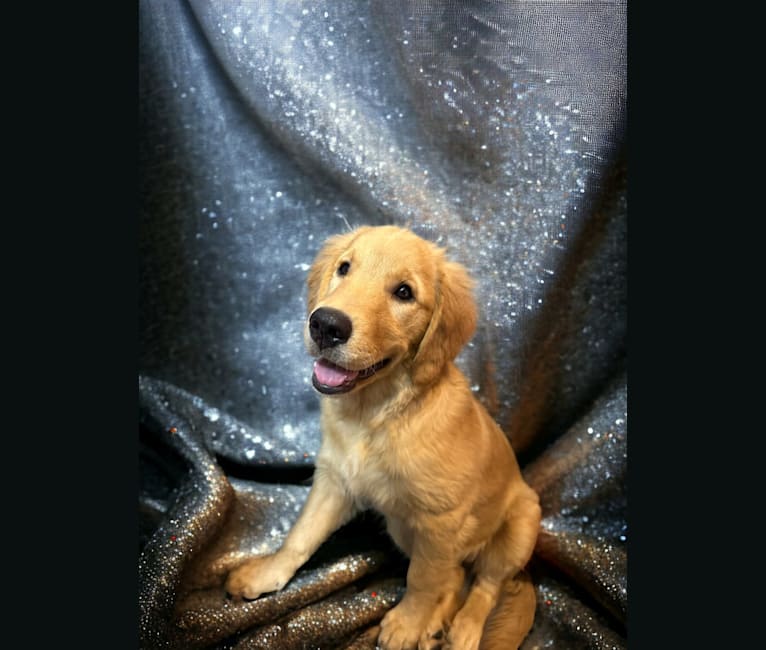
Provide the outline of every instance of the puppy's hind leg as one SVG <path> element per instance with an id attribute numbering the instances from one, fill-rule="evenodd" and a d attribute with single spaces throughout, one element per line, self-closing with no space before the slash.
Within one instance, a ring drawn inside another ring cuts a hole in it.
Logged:
<path id="1" fill-rule="evenodd" d="M 536 595 L 535 588 L 528 573 L 521 570 L 516 576 L 507 578 L 503 583 L 497 605 L 491 613 L 484 627 L 483 634 L 480 645 L 480 650 L 509 650 L 519 648 L 533 626 L 536 606 Z"/>
<path id="2" fill-rule="evenodd" d="M 529 498 L 519 498 L 513 503 L 506 520 L 478 556 L 474 564 L 475 578 L 464 605 L 456 614 L 448 636 L 447 648 L 458 650 L 478 650 L 485 622 L 497 603 L 504 581 L 512 578 L 524 567 L 531 557 L 537 537 L 541 515 L 537 496 L 532 493 Z M 505 646 L 510 650 L 512 646 Z"/>

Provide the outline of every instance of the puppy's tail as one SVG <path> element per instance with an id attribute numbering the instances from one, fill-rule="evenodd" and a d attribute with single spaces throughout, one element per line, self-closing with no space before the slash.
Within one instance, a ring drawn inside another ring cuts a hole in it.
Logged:
<path id="1" fill-rule="evenodd" d="M 512 578 L 507 578 L 503 584 L 501 593 L 497 604 L 486 621 L 479 650 L 517 650 L 533 626 L 536 604 L 536 595 L 534 586 L 528 573 L 522 570 Z"/>

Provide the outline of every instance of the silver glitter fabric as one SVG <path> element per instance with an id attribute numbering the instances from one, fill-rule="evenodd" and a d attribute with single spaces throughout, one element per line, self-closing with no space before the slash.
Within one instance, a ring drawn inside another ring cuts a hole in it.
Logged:
<path id="1" fill-rule="evenodd" d="M 584 603 L 582 597 L 565 585 L 548 575 L 537 579 L 538 608 L 534 625 L 522 646 L 522 650 L 541 650 L 545 648 L 560 648 L 568 650 L 625 650 L 627 646 L 624 632 L 615 631 L 613 621 Z"/>
<path id="2" fill-rule="evenodd" d="M 210 604 L 187 609 L 195 589 L 211 598 L 225 563 L 212 555 L 233 559 L 273 548 L 306 492 L 319 442 L 318 397 L 310 387 L 311 363 L 302 341 L 306 273 L 324 238 L 355 225 L 396 223 L 446 247 L 475 277 L 480 320 L 476 335 L 457 359 L 478 397 L 508 435 L 546 508 L 533 568 L 539 585 L 536 623 L 523 647 L 618 647 L 626 641 L 625 423 L 627 174 L 625 157 L 626 1 L 527 1 L 319 0 L 312 3 L 282 0 L 142 0 L 139 4 L 139 407 L 141 422 L 140 630 L 143 648 L 261 642 L 255 631 L 278 620 L 235 618 Z M 326 603 L 317 620 L 331 620 L 331 600 L 347 587 L 345 613 L 359 609 L 328 637 L 304 621 L 271 637 L 270 647 L 288 647 L 302 634 L 305 647 L 345 647 L 373 624 L 360 599 L 366 574 L 349 573 L 344 586 L 328 578 L 314 605 L 302 599 L 291 612 Z M 392 559 L 390 547 L 373 534 L 367 548 L 344 547 L 332 561 L 377 551 Z M 382 577 L 401 577 L 397 562 L 368 568 Z"/>
<path id="3" fill-rule="evenodd" d="M 235 646 L 235 650 L 265 650 L 278 647 L 287 650 L 301 650 L 306 647 L 306 639 L 311 639 L 311 645 L 316 648 L 336 647 L 359 629 L 360 624 L 364 625 L 381 619 L 387 610 L 394 606 L 401 599 L 405 588 L 400 580 L 394 583 L 377 585 L 374 589 L 370 589 L 359 592 L 343 593 L 306 608 L 278 623 L 264 627 L 243 637 Z M 360 640 L 356 639 L 352 643 L 358 644 Z"/>
<path id="4" fill-rule="evenodd" d="M 381 550 L 349 555 L 315 568 L 301 570 L 283 591 L 249 602 L 236 602 L 222 597 L 222 581 L 226 574 L 223 570 L 217 573 L 218 580 L 208 581 L 206 585 L 197 584 L 179 599 L 174 618 L 174 646 L 188 648 L 203 648 L 236 635 L 242 630 L 255 629 L 245 647 L 251 647 L 255 639 L 279 637 L 284 639 L 284 628 L 289 630 L 306 625 L 306 620 L 317 617 L 318 607 L 310 608 L 311 603 L 321 599 L 324 606 L 333 602 L 331 608 L 337 608 L 336 591 L 379 569 L 384 559 Z M 344 639 L 372 620 L 379 620 L 401 595 L 400 591 L 382 591 L 377 588 L 367 590 L 353 601 L 358 607 L 347 605 L 342 630 L 333 632 L 336 640 Z M 292 622 L 275 627 L 273 621 L 281 619 L 288 614 Z M 300 615 L 300 624 L 293 619 Z M 300 639 L 313 638 L 304 634 Z M 289 614 L 295 610 L 299 610 L 297 614 Z"/>
<path id="5" fill-rule="evenodd" d="M 201 436 L 203 443 L 211 452 L 225 456 L 236 462 L 257 465 L 267 465 L 273 467 L 303 465 L 311 466 L 315 455 L 314 445 L 300 445 L 301 439 L 290 425 L 284 425 L 280 431 L 274 434 L 257 429 L 208 404 L 199 397 L 171 384 L 141 375 L 139 382 L 139 391 L 143 405 L 147 403 L 147 396 L 152 396 L 147 405 L 151 411 L 151 404 L 161 403 L 165 409 L 187 422 L 192 423 L 196 432 Z"/>
<path id="6" fill-rule="evenodd" d="M 538 590 L 538 615 L 536 625 L 550 618 L 571 637 L 582 636 L 579 647 L 622 648 L 627 615 L 627 522 L 625 518 L 627 507 L 626 471 L 627 451 L 627 379 L 623 374 L 611 383 L 589 411 L 562 436 L 524 470 L 525 478 L 540 496 L 543 518 L 535 552 L 535 556 L 559 570 L 585 592 L 594 606 L 587 620 L 568 627 L 567 621 L 578 621 L 585 605 L 548 577 L 545 589 Z"/>

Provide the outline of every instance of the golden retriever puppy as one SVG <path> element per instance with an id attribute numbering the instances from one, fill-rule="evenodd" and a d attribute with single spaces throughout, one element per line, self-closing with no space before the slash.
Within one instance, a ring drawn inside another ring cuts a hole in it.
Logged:
<path id="1" fill-rule="evenodd" d="M 404 598 L 382 619 L 378 642 L 384 649 L 431 648 L 439 642 L 457 650 L 478 649 L 484 625 L 507 581 L 511 581 L 530 559 L 537 537 L 541 514 L 537 494 L 525 483 L 509 441 L 471 391 L 466 379 L 453 360 L 473 335 L 477 319 L 471 280 L 463 267 L 447 259 L 444 250 L 405 229 L 393 226 L 365 227 L 328 239 L 308 273 L 308 314 L 304 341 L 315 360 L 312 379 L 314 388 L 323 394 L 321 409 L 322 440 L 312 486 L 304 507 L 279 552 L 246 562 L 231 572 L 225 587 L 232 596 L 251 599 L 282 588 L 330 534 L 363 508 L 374 508 L 385 517 L 388 533 L 410 559 Z M 503 647 L 517 647 L 532 624 L 528 615 L 521 636 Z"/>

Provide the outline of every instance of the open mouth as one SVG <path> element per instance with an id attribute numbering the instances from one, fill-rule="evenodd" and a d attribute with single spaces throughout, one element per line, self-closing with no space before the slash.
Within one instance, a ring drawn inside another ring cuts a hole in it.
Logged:
<path id="1" fill-rule="evenodd" d="M 385 359 L 369 367 L 359 371 L 346 369 L 323 358 L 315 360 L 312 378 L 313 386 L 321 393 L 330 395 L 348 392 L 360 382 L 370 377 L 389 363 L 390 359 Z"/>

